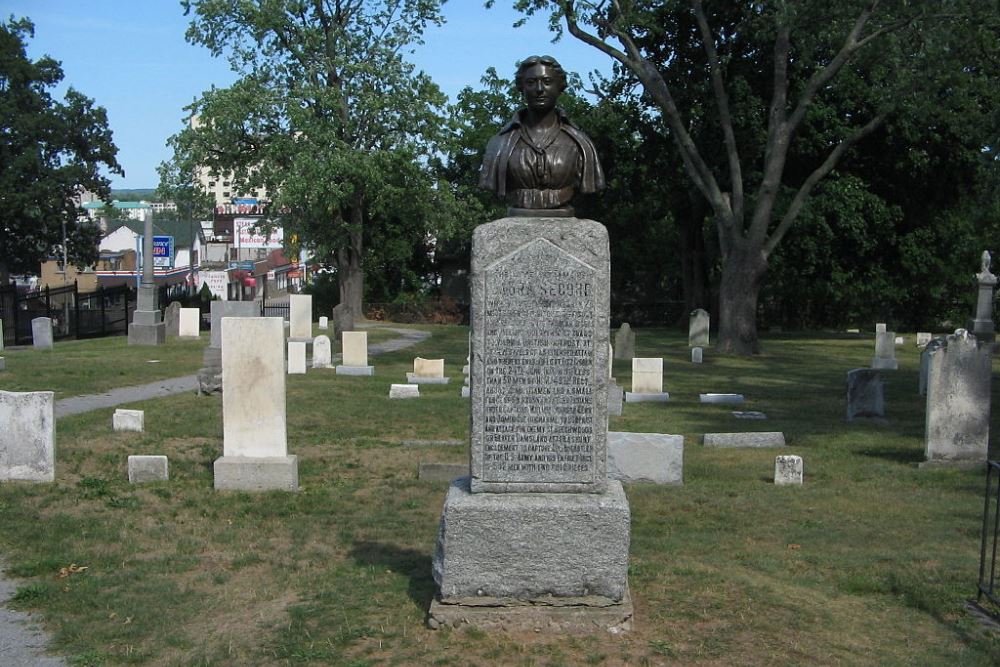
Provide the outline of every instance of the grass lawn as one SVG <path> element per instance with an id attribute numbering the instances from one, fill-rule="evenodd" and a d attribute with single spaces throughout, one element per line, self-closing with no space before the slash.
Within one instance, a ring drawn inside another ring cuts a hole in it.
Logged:
<path id="1" fill-rule="evenodd" d="M 446 485 L 415 479 L 420 461 L 461 462 L 468 459 L 468 446 L 408 446 L 403 441 L 468 439 L 469 401 L 459 397 L 468 330 L 458 326 L 420 326 L 434 335 L 415 347 L 373 358 L 375 377 L 336 376 L 332 370 L 287 377 L 289 451 L 299 456 L 300 493 L 214 493 L 211 463 L 222 454 L 221 397 L 186 395 L 132 404 L 146 411 L 146 434 L 111 432 L 111 408 L 60 419 L 55 484 L 0 484 L 0 548 L 12 575 L 22 579 L 14 604 L 40 613 L 72 665 L 688 665 L 776 664 L 987 665 L 1000 662 L 1000 636 L 980 627 L 963 609 L 976 587 L 984 478 L 981 471 L 917 470 L 912 464 L 923 459 L 923 401 L 917 394 L 919 357 L 911 334 L 897 352 L 901 370 L 886 373 L 887 424 L 844 423 L 846 370 L 869 365 L 874 349 L 872 337 L 791 335 L 764 338 L 766 354 L 750 359 L 716 356 L 708 347 L 703 365 L 691 365 L 685 336 L 662 330 L 637 331 L 637 356 L 663 356 L 668 404 L 626 404 L 623 416 L 610 419 L 613 430 L 684 434 L 686 445 L 683 487 L 627 486 L 633 521 L 629 580 L 636 609 L 636 629 L 625 636 L 558 637 L 545 634 L 426 630 L 422 621 L 434 591 L 430 565 Z M 32 351 L 7 351 L 9 375 L 0 375 L 0 389 L 58 388 L 65 395 L 99 390 L 84 382 L 104 377 L 86 367 L 125 368 L 122 385 L 148 381 L 166 364 L 144 364 L 150 352 L 105 341 L 65 343 L 27 374 L 17 368 Z M 789 445 L 783 453 L 803 455 L 806 477 L 804 487 L 776 487 L 771 482 L 775 450 L 710 450 L 699 444 L 704 431 L 783 430 Z M 402 382 L 417 356 L 445 358 L 452 385 L 422 385 L 420 400 L 388 401 L 389 383 Z M 127 454 L 167 454 L 172 481 L 133 487 L 124 479 Z M 698 392 L 743 392 L 747 409 L 767 412 L 767 421 L 738 421 L 727 406 L 698 404 Z M 199 367 L 203 341 L 156 347 L 155 355 L 188 373 Z M 629 387 L 629 363 L 615 362 L 618 384 Z M 87 569 L 59 577 L 72 563 Z"/>

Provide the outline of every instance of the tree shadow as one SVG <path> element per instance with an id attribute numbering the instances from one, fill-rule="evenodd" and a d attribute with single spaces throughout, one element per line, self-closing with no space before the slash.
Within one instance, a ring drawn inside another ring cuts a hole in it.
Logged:
<path id="1" fill-rule="evenodd" d="M 379 565 L 409 578 L 408 595 L 422 609 L 428 609 L 436 593 L 436 585 L 431 574 L 432 560 L 427 553 L 389 543 L 365 540 L 354 543 L 349 555 L 360 565 Z"/>
<path id="2" fill-rule="evenodd" d="M 882 459 L 904 464 L 913 464 L 922 462 L 924 459 L 924 453 L 921 449 L 901 448 L 887 448 L 875 450 L 863 450 L 859 452 L 863 456 Z"/>

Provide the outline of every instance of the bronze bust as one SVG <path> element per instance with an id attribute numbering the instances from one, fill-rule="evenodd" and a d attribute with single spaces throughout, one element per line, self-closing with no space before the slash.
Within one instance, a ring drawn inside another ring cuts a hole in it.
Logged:
<path id="1" fill-rule="evenodd" d="M 547 56 L 532 56 L 519 63 L 515 81 L 527 104 L 490 141 L 486 150 L 480 176 L 480 187 L 493 191 L 505 199 L 509 207 L 507 215 L 572 216 L 574 211 L 568 205 L 576 192 L 591 193 L 604 189 L 605 180 L 593 143 L 567 116 L 555 103 L 567 84 L 565 71 L 554 58 Z"/>

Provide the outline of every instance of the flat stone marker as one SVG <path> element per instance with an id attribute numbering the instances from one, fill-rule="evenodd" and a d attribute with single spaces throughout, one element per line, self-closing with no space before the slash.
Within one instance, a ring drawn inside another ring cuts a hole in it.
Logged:
<path id="1" fill-rule="evenodd" d="M 0 390 L 0 477 L 0 481 L 11 480 L 21 480 L 37 482 L 54 482 L 56 434 L 56 425 L 54 413 L 54 392 L 9 392 Z"/>
<path id="2" fill-rule="evenodd" d="M 414 359 L 414 372 L 407 372 L 407 382 L 411 384 L 447 384 L 450 378 L 444 377 L 444 359 L 425 359 L 418 357 Z"/>
<path id="3" fill-rule="evenodd" d="M 306 357 L 306 343 L 299 341 L 288 341 L 288 349 L 287 374 L 306 374 L 307 370 Z"/>
<path id="4" fill-rule="evenodd" d="M 393 383 L 390 387 L 389 399 L 402 399 L 419 398 L 419 386 L 415 384 L 397 384 Z"/>
<path id="5" fill-rule="evenodd" d="M 329 318 L 326 316 L 320 316 L 318 320 L 318 328 L 321 330 L 328 330 L 329 326 Z"/>
<path id="6" fill-rule="evenodd" d="M 699 364 L 703 363 L 703 348 L 699 347 L 695 347 L 691 349 L 691 362 Z"/>
<path id="7" fill-rule="evenodd" d="M 289 339 L 298 342 L 312 342 L 313 338 L 312 327 L 312 295 L 298 294 L 289 295 Z"/>
<path id="8" fill-rule="evenodd" d="M 608 431 L 608 478 L 626 482 L 645 482 L 678 485 L 683 483 L 683 461 L 684 439 L 682 435 L 670 435 L 655 433 L 637 433 Z"/>
<path id="9" fill-rule="evenodd" d="M 221 321 L 223 317 L 237 317 L 244 318 L 261 316 L 261 307 L 259 303 L 254 301 L 211 301 L 210 306 L 211 330 L 210 335 L 210 347 L 217 348 L 222 348 L 222 330 Z"/>
<path id="10" fill-rule="evenodd" d="M 960 328 L 955 334 L 947 336 L 943 345 L 930 354 L 926 402 L 925 461 L 920 467 L 947 466 L 968 466 L 984 464 L 987 458 L 989 440 L 992 354 L 992 341 L 981 340 Z"/>
<path id="11" fill-rule="evenodd" d="M 625 400 L 630 403 L 639 402 L 666 402 L 669 398 L 669 394 L 663 391 L 663 358 L 632 358 L 632 392 L 626 392 Z"/>
<path id="12" fill-rule="evenodd" d="M 859 419 L 883 418 L 885 414 L 884 395 L 884 380 L 879 369 L 863 368 L 858 368 L 847 371 L 847 421 L 853 421 Z"/>
<path id="13" fill-rule="evenodd" d="M 418 479 L 431 481 L 450 482 L 460 477 L 467 477 L 469 474 L 469 463 L 464 463 L 460 464 L 425 462 L 418 463 Z"/>
<path id="14" fill-rule="evenodd" d="M 872 360 L 871 367 L 877 369 L 890 370 L 894 370 L 898 369 L 898 363 L 895 357 L 895 342 L 894 332 L 877 332 L 876 337 L 875 356 Z"/>
<path id="15" fill-rule="evenodd" d="M 703 437 L 703 443 L 705 447 L 731 448 L 755 448 L 784 447 L 786 443 L 782 432 L 733 432 L 729 433 L 705 433 Z"/>
<path id="16" fill-rule="evenodd" d="M 313 347 L 312 366 L 314 369 L 333 368 L 332 359 L 332 344 L 330 338 L 324 335 L 318 335 L 313 342 Z"/>
<path id="17" fill-rule="evenodd" d="M 802 485 L 803 481 L 803 462 L 801 456 L 789 455 L 783 455 L 775 457 L 774 480 L 774 485 Z"/>
<path id="18" fill-rule="evenodd" d="M 916 345 L 919 347 L 924 347 L 930 342 L 932 338 L 932 334 L 928 332 L 917 332 L 916 337 Z"/>
<path id="19" fill-rule="evenodd" d="M 691 312 L 689 319 L 689 347 L 707 347 L 709 344 L 710 316 L 708 312 L 700 308 Z"/>
<path id="20" fill-rule="evenodd" d="M 165 335 L 169 337 L 176 337 L 180 335 L 180 314 L 181 306 L 180 302 L 173 301 L 163 309 L 163 320 L 165 331 Z"/>
<path id="21" fill-rule="evenodd" d="M 178 308 L 178 336 L 184 338 L 198 338 L 200 334 L 199 326 L 200 324 L 200 308 Z"/>
<path id="22" fill-rule="evenodd" d="M 753 420 L 766 420 L 767 417 L 766 413 L 758 411 L 732 411 L 732 416 L 738 419 Z"/>
<path id="23" fill-rule="evenodd" d="M 169 480 L 169 468 L 167 455 L 129 455 L 128 460 L 128 481 L 133 484 Z"/>
<path id="24" fill-rule="evenodd" d="M 144 432 L 144 410 L 139 410 L 125 409 L 117 408 L 113 414 L 113 431 L 118 432 Z"/>
<path id="25" fill-rule="evenodd" d="M 367 331 L 344 331 L 342 335 L 342 364 L 336 367 L 336 374 L 341 375 L 373 375 L 374 371 L 373 367 L 368 365 Z"/>
<path id="26" fill-rule="evenodd" d="M 631 360 L 635 355 L 635 334 L 628 323 L 623 323 L 615 335 L 613 349 L 615 354 L 614 359 L 625 360 Z"/>
<path id="27" fill-rule="evenodd" d="M 53 331 L 51 318 L 45 317 L 34 318 L 31 322 L 33 348 L 37 350 L 53 350 Z"/>
<path id="28" fill-rule="evenodd" d="M 298 489 L 297 457 L 287 454 L 284 330 L 281 319 L 268 317 L 228 318 L 222 320 L 222 364 L 226 387 L 223 398 L 224 453 L 214 464 L 215 490 L 237 490 L 260 491 L 272 489 L 294 491 Z"/>
<path id="29" fill-rule="evenodd" d="M 703 393 L 698 395 L 700 403 L 707 404 L 741 404 L 746 401 L 744 395 L 731 393 Z"/>

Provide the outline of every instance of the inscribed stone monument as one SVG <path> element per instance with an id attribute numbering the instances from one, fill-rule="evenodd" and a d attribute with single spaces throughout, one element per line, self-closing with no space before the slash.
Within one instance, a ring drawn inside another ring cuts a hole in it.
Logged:
<path id="1" fill-rule="evenodd" d="M 155 283 L 153 258 L 154 252 L 153 227 L 152 216 L 148 216 L 144 222 L 144 232 L 142 236 L 142 276 L 137 292 L 136 307 L 132 314 L 132 320 L 128 325 L 127 345 L 157 346 L 165 343 L 166 329 L 158 303 L 158 289 Z"/>
<path id="2" fill-rule="evenodd" d="M 632 391 L 625 393 L 625 402 L 629 403 L 642 402 L 666 402 L 669 398 L 669 393 L 663 391 L 662 358 L 632 358 Z"/>
<path id="3" fill-rule="evenodd" d="M 918 389 L 918 395 L 922 396 L 926 395 L 927 380 L 931 355 L 935 351 L 945 344 L 945 337 L 935 337 L 926 344 L 921 354 L 921 362 Z"/>
<path id="4" fill-rule="evenodd" d="M 39 317 L 31 320 L 33 348 L 37 350 L 49 350 L 53 349 L 53 331 L 51 318 L 45 317 Z"/>
<path id="5" fill-rule="evenodd" d="M 657 484 L 666 484 L 679 485 L 683 483 L 683 465 L 684 437 L 680 435 L 672 435 L 656 433 L 608 432 L 608 478 L 627 482 L 649 482 Z"/>
<path id="6" fill-rule="evenodd" d="M 884 398 L 884 380 L 879 370 L 870 368 L 858 368 L 847 371 L 847 421 L 854 421 L 860 419 L 883 418 L 885 413 Z"/>
<path id="7" fill-rule="evenodd" d="M 312 295 L 294 294 L 289 296 L 289 339 L 298 342 L 312 342 L 313 338 L 312 329 Z"/>
<path id="8" fill-rule="evenodd" d="M 144 411 L 128 409 L 117 408 L 113 414 L 113 431 L 118 432 L 144 432 Z"/>
<path id="9" fill-rule="evenodd" d="M 373 375 L 373 367 L 368 365 L 367 331 L 344 331 L 342 335 L 342 364 L 336 367 L 336 373 L 342 375 Z"/>
<path id="10" fill-rule="evenodd" d="M 133 484 L 161 481 L 167 481 L 169 477 L 169 467 L 167 455 L 130 455 L 127 460 L 128 481 Z"/>
<path id="11" fill-rule="evenodd" d="M 416 384 L 402 384 L 394 383 L 390 385 L 389 399 L 400 399 L 419 398 L 419 386 Z"/>
<path id="12" fill-rule="evenodd" d="M 801 485 L 803 482 L 803 462 L 801 456 L 789 455 L 783 455 L 775 457 L 774 480 L 775 485 Z"/>
<path id="13" fill-rule="evenodd" d="M 710 317 L 708 312 L 700 308 L 691 312 L 689 319 L 689 347 L 707 347 L 709 344 Z"/>
<path id="14" fill-rule="evenodd" d="M 332 344 L 330 338 L 324 335 L 318 335 L 313 342 L 313 347 L 312 366 L 314 369 L 325 368 L 333 368 L 332 361 Z"/>
<path id="15" fill-rule="evenodd" d="M 414 371 L 407 373 L 407 382 L 411 384 L 447 384 L 450 379 L 444 376 L 444 359 L 425 359 L 418 357 L 414 359 Z"/>
<path id="16" fill-rule="evenodd" d="M 176 337 L 180 335 L 180 317 L 181 303 L 177 301 L 172 301 L 163 311 L 163 319 L 166 337 Z"/>
<path id="17" fill-rule="evenodd" d="M 321 330 L 328 330 L 329 326 L 329 318 L 326 316 L 320 316 L 318 320 L 318 328 Z"/>
<path id="18" fill-rule="evenodd" d="M 975 276 L 978 284 L 977 305 L 976 317 L 972 320 L 970 329 L 972 334 L 982 341 L 993 341 L 995 337 L 995 331 L 993 319 L 994 299 L 994 293 L 997 283 L 997 277 L 990 272 L 991 257 L 989 251 L 983 251 L 981 261 L 981 272 Z"/>
<path id="19" fill-rule="evenodd" d="M 54 408 L 54 392 L 9 392 L 0 390 L 0 469 L 0 481 L 19 480 L 38 482 L 54 482 L 55 463 L 56 427 Z"/>

